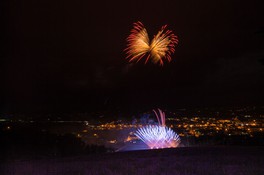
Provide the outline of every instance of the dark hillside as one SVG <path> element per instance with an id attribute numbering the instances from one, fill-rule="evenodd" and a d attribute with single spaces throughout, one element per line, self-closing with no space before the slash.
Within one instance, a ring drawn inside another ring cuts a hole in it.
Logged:
<path id="1" fill-rule="evenodd" d="M 153 150 L 137 151 L 123 152 L 72 157 L 58 158 L 44 158 L 36 160 L 18 160 L 1 164 L 1 175 L 18 175 L 22 174 L 33 175 L 95 175 L 101 174 L 104 175 L 146 175 L 150 174 L 163 175 L 242 175 L 264 175 L 264 151 L 263 147 L 233 147 L 186 147 L 174 149 Z"/>

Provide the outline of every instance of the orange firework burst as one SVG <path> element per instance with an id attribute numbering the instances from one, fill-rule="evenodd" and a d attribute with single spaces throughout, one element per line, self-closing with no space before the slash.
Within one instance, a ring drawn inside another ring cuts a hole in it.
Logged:
<path id="1" fill-rule="evenodd" d="M 128 56 L 129 62 L 136 61 L 136 62 L 140 61 L 146 54 L 146 58 L 145 63 L 147 63 L 149 59 L 154 63 L 158 63 L 162 66 L 164 64 L 163 60 L 167 60 L 169 63 L 171 60 L 171 54 L 174 53 L 175 49 L 175 45 L 178 44 L 178 40 L 177 36 L 174 35 L 171 30 L 166 30 L 167 25 L 163 26 L 156 36 L 155 34 L 154 37 L 151 42 L 152 43 L 149 43 L 149 39 L 147 31 L 142 23 L 138 21 L 138 22 L 134 23 L 133 29 L 131 30 L 131 34 L 128 36 L 127 41 L 128 42 L 127 47 L 125 50 Z"/>

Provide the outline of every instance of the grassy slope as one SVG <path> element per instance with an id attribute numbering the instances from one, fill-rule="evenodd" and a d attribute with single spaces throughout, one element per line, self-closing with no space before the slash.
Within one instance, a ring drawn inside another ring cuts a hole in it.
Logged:
<path id="1" fill-rule="evenodd" d="M 264 175 L 264 147 L 187 147 L 185 148 L 154 150 L 136 151 L 115 153 L 100 155 L 95 155 L 65 158 L 30 160 L 21 160 L 6 162 L 0 165 L 2 175 L 72 175 L 95 175 L 99 174 L 112 175 L 132 175 L 136 174 L 143 175 L 155 175 L 153 174 L 162 175 L 226 175 Z"/>

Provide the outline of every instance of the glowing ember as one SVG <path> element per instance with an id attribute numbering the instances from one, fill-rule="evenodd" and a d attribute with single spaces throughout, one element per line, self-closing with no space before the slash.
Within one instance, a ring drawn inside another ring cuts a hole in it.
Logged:
<path id="1" fill-rule="evenodd" d="M 165 30 L 167 26 L 167 25 L 163 26 L 156 36 L 155 35 L 151 42 L 151 44 L 149 44 L 149 39 L 147 31 L 144 27 L 144 25 L 140 22 L 136 22 L 135 24 L 134 22 L 134 27 L 131 31 L 131 33 L 128 37 L 127 40 L 128 44 L 126 49 L 125 50 L 128 55 L 127 58 L 130 58 L 128 62 L 134 61 L 138 62 L 139 61 L 146 55 L 147 55 L 145 62 L 146 64 L 150 58 L 153 63 L 159 63 L 162 67 L 163 63 L 163 59 L 167 60 L 169 63 L 171 60 L 171 54 L 174 53 L 175 49 L 175 45 L 178 44 L 178 38 L 169 30 Z"/>
<path id="2" fill-rule="evenodd" d="M 166 148 L 174 148 L 178 146 L 180 142 L 179 134 L 178 136 L 172 129 L 165 126 L 165 113 L 158 109 L 160 116 L 158 115 L 156 111 L 153 110 L 158 120 L 159 124 L 160 125 L 148 125 L 144 127 L 140 128 L 136 131 L 135 135 L 145 143 L 147 144 L 149 148 L 153 149 Z"/>

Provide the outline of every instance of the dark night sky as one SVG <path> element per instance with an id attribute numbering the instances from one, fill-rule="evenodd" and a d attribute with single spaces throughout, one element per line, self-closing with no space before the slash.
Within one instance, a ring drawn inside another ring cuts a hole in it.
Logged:
<path id="1" fill-rule="evenodd" d="M 1 3 L 2 9 L 1 14 L 3 21 L 1 27 L 3 31 L 1 35 L 4 45 L 1 49 L 1 73 L 3 77 L 1 83 L 1 111 L 8 112 L 35 111 L 39 112 L 56 111 L 79 111 L 116 110 L 117 108 L 125 110 L 150 109 L 155 107 L 168 108 L 210 106 L 264 105 L 264 89 L 264 4 L 262 0 L 241 1 L 237 0 L 214 1 L 210 0 L 198 0 L 180 1 L 176 0 L 148 1 L 137 0 L 133 1 L 99 1 L 77 0 L 73 1 L 67 0 L 56 1 L 52 0 L 7 0 Z M 175 53 L 172 57 L 173 61 L 163 67 L 151 64 L 144 65 L 143 63 L 133 64 L 127 63 L 123 50 L 126 45 L 125 39 L 129 34 L 132 24 L 138 20 L 143 22 L 151 38 L 165 23 L 178 36 L 180 41 Z"/>

